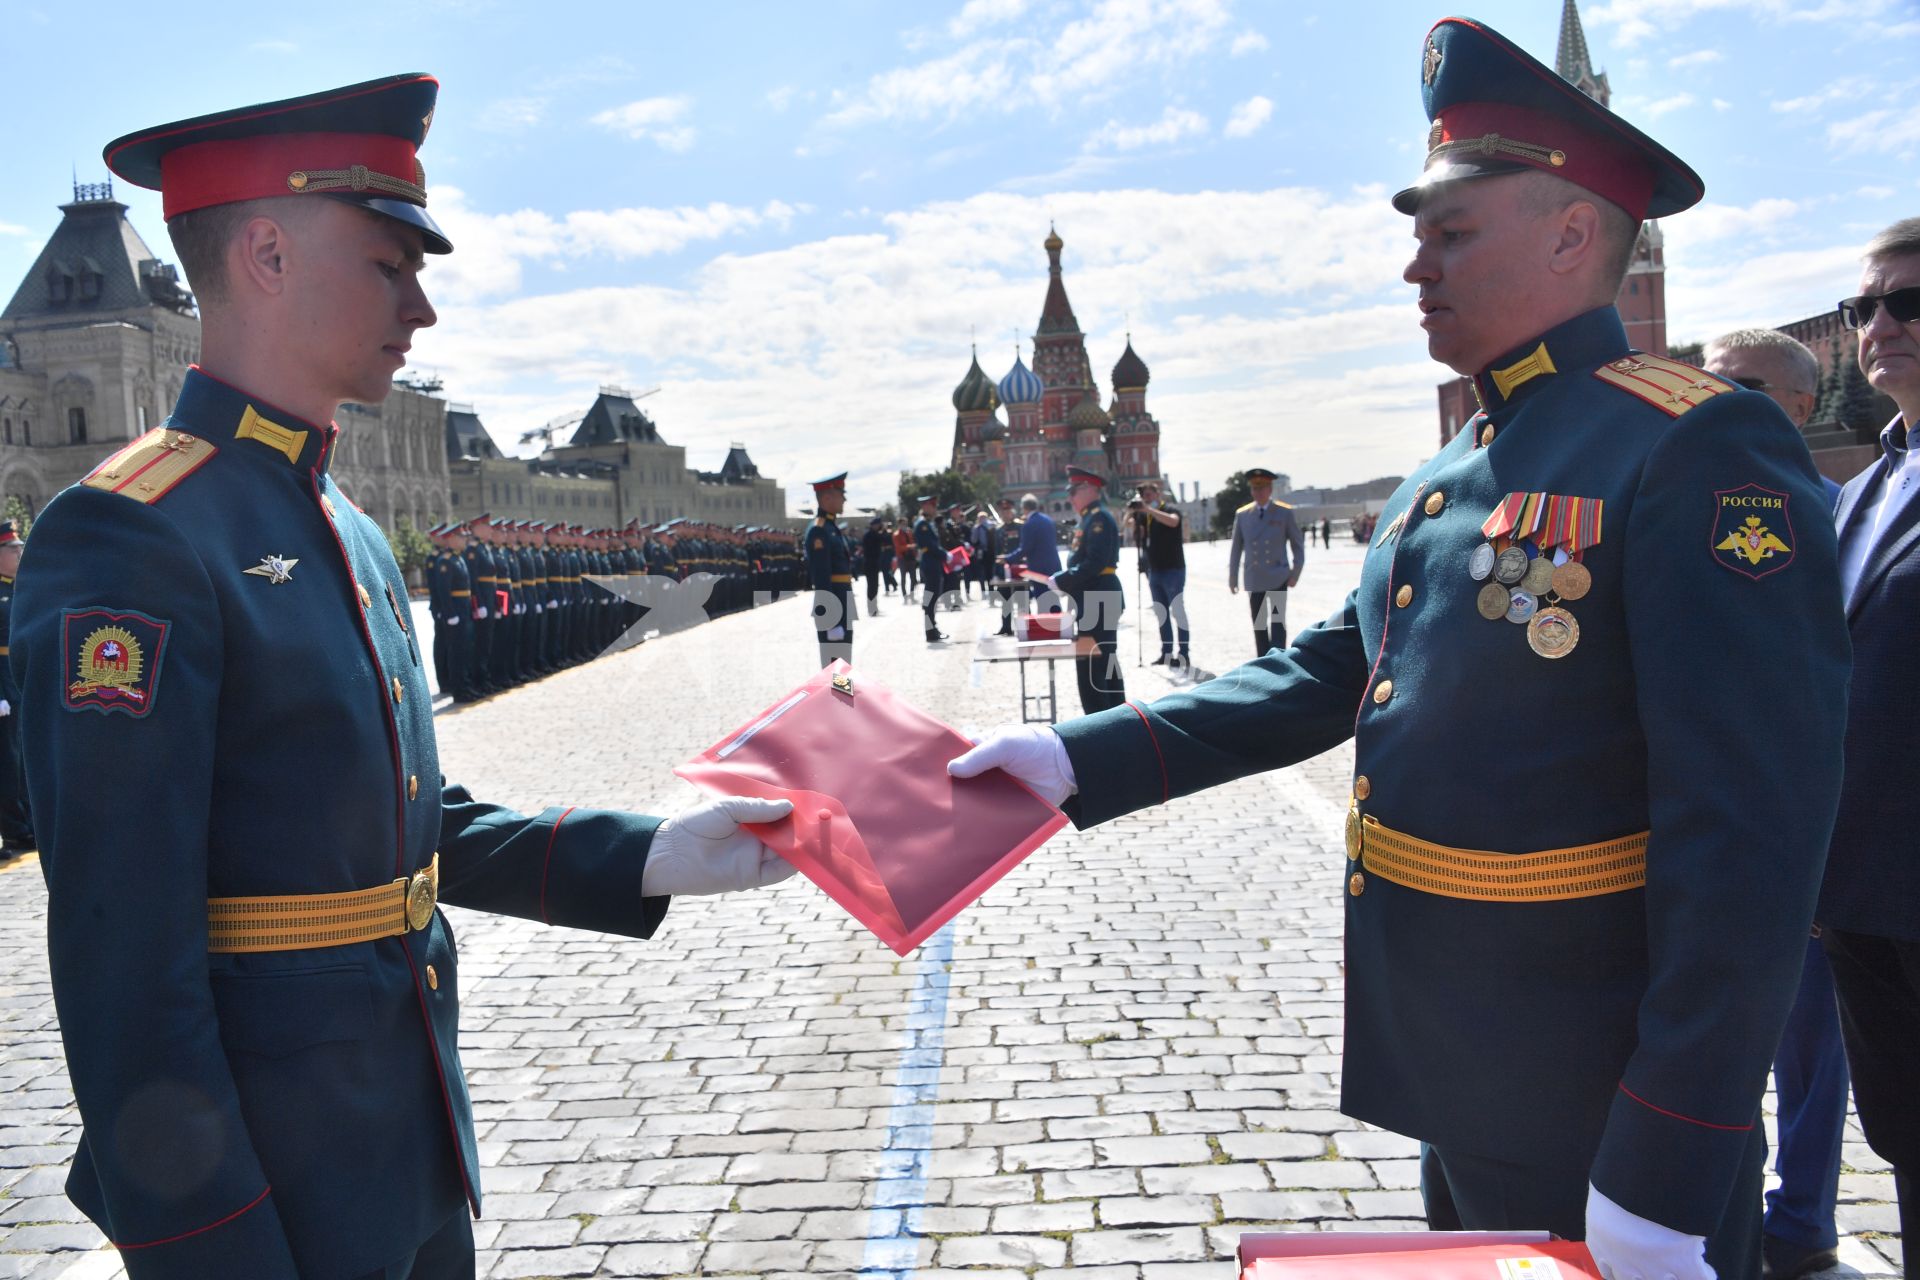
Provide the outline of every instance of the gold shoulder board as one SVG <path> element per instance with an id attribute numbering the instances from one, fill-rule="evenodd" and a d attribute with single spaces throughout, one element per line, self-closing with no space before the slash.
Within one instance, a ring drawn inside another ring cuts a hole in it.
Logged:
<path id="1" fill-rule="evenodd" d="M 1639 398 L 1673 417 L 1677 417 L 1713 397 L 1735 389 L 1733 385 L 1696 367 L 1664 357 L 1636 353 L 1602 366 L 1594 373 L 1597 378 Z"/>
<path id="2" fill-rule="evenodd" d="M 150 431 L 107 459 L 80 482 L 85 486 L 122 495 L 145 504 L 157 502 L 213 457 L 218 448 L 209 442 L 186 432 L 161 427 Z"/>

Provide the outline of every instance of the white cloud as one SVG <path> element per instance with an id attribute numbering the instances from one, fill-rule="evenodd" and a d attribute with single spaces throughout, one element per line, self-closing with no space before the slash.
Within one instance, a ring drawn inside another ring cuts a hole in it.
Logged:
<path id="1" fill-rule="evenodd" d="M 1124 125 L 1112 119 L 1087 139 L 1084 149 L 1090 151 L 1131 151 L 1150 146 L 1167 145 L 1188 137 L 1204 134 L 1210 129 L 1207 118 L 1190 109 L 1168 106 L 1158 121 L 1145 125 Z"/>
<path id="2" fill-rule="evenodd" d="M 601 112 L 591 118 L 591 122 L 635 140 L 653 141 L 665 151 L 683 152 L 692 147 L 697 131 L 684 121 L 691 108 L 691 100 L 684 96 L 664 96 L 639 100 Z"/>
<path id="3" fill-rule="evenodd" d="M 15 224 L 5 223 L 0 223 L 0 236 L 9 236 L 24 237 L 32 233 L 29 228 Z"/>
<path id="4" fill-rule="evenodd" d="M 1639 107 L 1637 113 L 1649 119 L 1658 119 L 1667 114 L 1694 105 L 1697 100 L 1693 94 L 1685 91 L 1649 102 Z"/>
<path id="5" fill-rule="evenodd" d="M 535 96 L 522 96 L 497 99 L 486 104 L 481 110 L 475 122 L 477 128 L 485 132 L 505 134 L 520 134 L 540 124 L 546 116 L 547 99 Z"/>
<path id="6" fill-rule="evenodd" d="M 1229 52 L 1232 57 L 1239 57 L 1266 50 L 1270 47 L 1268 39 L 1258 31 L 1248 30 L 1236 36 L 1230 45 Z"/>
<path id="7" fill-rule="evenodd" d="M 1712 98 L 1712 105 L 1715 110 L 1719 112 L 1723 112 L 1731 109 L 1733 105 L 1730 101 L 1718 97 Z"/>
<path id="8" fill-rule="evenodd" d="M 429 285 L 434 293 L 458 302 L 511 294 L 522 288 L 522 263 L 531 261 L 563 266 L 569 261 L 592 258 L 623 261 L 675 253 L 690 245 L 769 227 L 786 230 L 802 209 L 775 199 L 758 208 L 717 202 L 702 206 L 573 211 L 558 219 L 536 209 L 489 215 L 470 208 L 459 187 L 434 188 L 434 213 L 460 252 L 433 260 Z"/>
<path id="9" fill-rule="evenodd" d="M 1612 0 L 1583 11 L 1588 24 L 1597 27 L 1616 26 L 1619 45 L 1630 46 L 1654 37 L 1673 38 L 1693 17 L 1710 14 L 1722 20 L 1734 14 L 1775 24 L 1835 24 L 1854 36 L 1878 38 L 1910 36 L 1920 31 L 1920 22 L 1912 21 L 1910 0 L 1733 0 Z"/>
<path id="10" fill-rule="evenodd" d="M 892 472 L 940 465 L 952 440 L 948 395 L 966 368 L 972 330 L 995 377 L 1011 363 L 1013 333 L 1031 331 L 1047 287 L 1042 239 L 1052 216 L 1066 242 L 1067 287 L 1103 385 L 1130 321 L 1136 348 L 1154 369 L 1152 405 L 1163 420 L 1169 471 L 1211 484 L 1236 466 L 1251 438 L 1314 463 L 1292 467 L 1297 481 L 1343 482 L 1403 470 L 1434 447 L 1433 386 L 1445 373 L 1425 361 L 1410 289 L 1399 283 L 1408 229 L 1377 187 L 1336 194 L 1301 188 L 1183 193 L 1116 188 L 1035 196 L 992 193 L 885 214 L 876 228 L 745 253 L 723 251 L 681 277 L 518 296 L 490 281 L 481 299 L 441 308 L 441 322 L 415 344 L 421 363 L 441 370 L 454 397 L 474 401 L 502 439 L 561 413 L 580 413 L 600 382 L 665 383 L 657 414 L 667 439 L 716 459 L 729 439 L 745 441 L 764 470 L 792 481 L 831 457 L 857 458 L 854 500 L 880 500 L 892 492 Z M 481 249 L 483 278 L 511 271 L 535 250 L 581 253 L 573 267 L 583 280 L 613 237 L 601 224 L 630 221 L 610 213 L 485 214 L 453 203 L 442 218 L 461 253 L 435 263 L 426 280 L 438 299 L 453 261 Z M 710 239 L 760 211 L 651 211 L 682 242 L 696 229 Z"/>
<path id="11" fill-rule="evenodd" d="M 1694 248 L 1728 240 L 1738 240 L 1743 251 L 1751 248 L 1755 240 L 1763 240 L 1793 229 L 1793 219 L 1810 208 L 1810 203 L 1783 198 L 1764 198 L 1744 207 L 1705 202 L 1688 211 L 1683 219 L 1673 223 L 1663 223 L 1669 243 L 1679 242 Z"/>
<path id="12" fill-rule="evenodd" d="M 1849 153 L 1873 153 L 1908 160 L 1920 149 L 1920 115 L 1909 108 L 1882 108 L 1829 125 L 1826 134 L 1829 145 Z"/>
<path id="13" fill-rule="evenodd" d="M 1018 34 L 987 35 L 929 60 L 876 73 L 861 90 L 836 94 L 836 106 L 821 123 L 832 129 L 887 121 L 947 119 L 978 111 L 1008 112 L 1036 105 L 1050 107 L 1069 101 L 1109 96 L 1154 70 L 1189 61 L 1215 44 L 1230 21 L 1225 0 L 1097 0 L 1090 12 L 1053 29 L 1037 20 Z"/>
<path id="14" fill-rule="evenodd" d="M 1856 198 L 1877 200 L 1890 198 L 1896 194 L 1895 188 L 1881 185 L 1868 185 L 1857 188 L 1854 194 Z"/>
<path id="15" fill-rule="evenodd" d="M 1851 77 L 1837 80 L 1814 93 L 1772 103 L 1772 109 L 1777 112 L 1801 114 L 1815 111 L 1831 103 L 1859 100 L 1873 92 L 1875 86 L 1870 82 Z"/>
<path id="16" fill-rule="evenodd" d="M 1703 66 L 1722 61 L 1725 55 L 1719 50 L 1714 48 L 1704 48 L 1692 52 L 1676 56 L 1668 59 L 1667 66 L 1672 69 L 1685 69 Z"/>
<path id="17" fill-rule="evenodd" d="M 1030 6 L 1030 0 L 967 0 L 959 12 L 947 24 L 947 34 L 953 38 L 963 38 L 980 29 L 1004 24 L 1022 16 Z"/>
<path id="18" fill-rule="evenodd" d="M 776 112 L 785 112 L 793 100 L 797 90 L 792 86 L 779 86 L 766 92 L 765 98 L 770 107 Z"/>
<path id="19" fill-rule="evenodd" d="M 1235 106 L 1224 129 L 1225 136 L 1236 138 L 1248 137 L 1260 129 L 1272 117 L 1274 105 L 1270 99 L 1264 96 L 1257 95 Z"/>
<path id="20" fill-rule="evenodd" d="M 1859 255 L 1863 238 L 1842 245 L 1789 250 L 1754 256 L 1737 247 L 1729 257 L 1669 253 L 1667 284 L 1670 342 L 1702 341 L 1735 328 L 1757 325 L 1776 326 L 1831 310 L 1837 299 L 1853 292 L 1859 277 Z M 1673 219 L 1676 227 L 1686 219 Z"/>

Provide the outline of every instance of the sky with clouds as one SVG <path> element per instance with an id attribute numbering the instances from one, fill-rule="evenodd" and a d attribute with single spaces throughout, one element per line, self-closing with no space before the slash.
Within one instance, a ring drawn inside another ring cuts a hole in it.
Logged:
<path id="1" fill-rule="evenodd" d="M 1232 471 L 1259 461 L 1309 486 L 1404 473 L 1435 449 L 1438 366 L 1426 359 L 1411 288 L 1400 281 L 1411 227 L 1385 200 L 1417 172 L 1425 142 L 1418 88 L 1423 32 L 1445 10 L 1394 0 L 942 0 L 687 5 L 445 0 L 287 7 L 197 3 L 170 27 L 148 5 L 0 0 L 14 106 L 0 199 L 0 288 L 24 276 L 77 177 L 98 182 L 102 144 L 135 127 L 401 71 L 430 70 L 444 86 L 424 162 L 434 213 L 458 248 L 425 275 L 442 320 L 415 340 L 414 362 L 476 408 L 510 452 L 524 429 L 585 412 L 601 383 L 659 389 L 646 406 L 694 466 L 715 467 L 736 440 L 801 503 L 806 477 L 848 467 L 856 506 L 890 498 L 899 469 L 943 466 L 953 436 L 950 397 L 976 341 L 988 373 L 1002 375 L 1041 311 L 1048 223 L 1064 237 L 1068 289 L 1102 381 L 1129 333 L 1149 367 L 1168 476 L 1212 490 Z M 1615 108 L 1692 162 L 1707 182 L 1707 203 L 1667 222 L 1670 334 L 1680 342 L 1748 323 L 1778 324 L 1828 308 L 1856 284 L 1858 245 L 1888 222 L 1920 211 L 1920 113 L 1902 96 L 1920 59 L 1920 0 L 1586 0 L 1581 10 L 1595 62 L 1612 80 Z M 1468 10 L 1551 63 L 1561 0 L 1487 0 Z M 119 186 L 137 229 L 169 259 L 156 195 Z"/>

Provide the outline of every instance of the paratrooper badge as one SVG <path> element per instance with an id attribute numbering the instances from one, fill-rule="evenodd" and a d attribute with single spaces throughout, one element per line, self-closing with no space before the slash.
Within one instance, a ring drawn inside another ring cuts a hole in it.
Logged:
<path id="1" fill-rule="evenodd" d="M 1757 580 L 1786 568 L 1793 558 L 1793 532 L 1788 511 L 1789 495 L 1751 483 L 1734 490 L 1716 491 L 1712 547 L 1715 560 L 1731 570 Z"/>
<path id="2" fill-rule="evenodd" d="M 64 705 L 70 712 L 92 709 L 106 715 L 117 711 L 141 719 L 152 711 L 162 659 L 171 623 L 136 612 L 94 608 L 62 611 L 63 649 L 75 657 L 64 691 Z"/>

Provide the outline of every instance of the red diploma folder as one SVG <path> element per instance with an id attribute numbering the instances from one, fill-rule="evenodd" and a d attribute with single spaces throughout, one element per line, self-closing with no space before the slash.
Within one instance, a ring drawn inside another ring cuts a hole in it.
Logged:
<path id="1" fill-rule="evenodd" d="M 1393 1233 L 1298 1233 L 1241 1237 L 1242 1280 L 1599 1280 L 1599 1272 L 1584 1244 L 1551 1239 L 1547 1233 L 1415 1232 Z"/>
<path id="2" fill-rule="evenodd" d="M 1067 823 L 1064 815 L 1003 770 L 964 780 L 947 775 L 946 763 L 972 745 L 964 736 L 895 696 L 881 684 L 837 661 L 675 771 L 708 792 L 791 799 L 795 812 L 779 822 L 752 827 L 757 835 L 901 956 L 909 953 Z"/>

